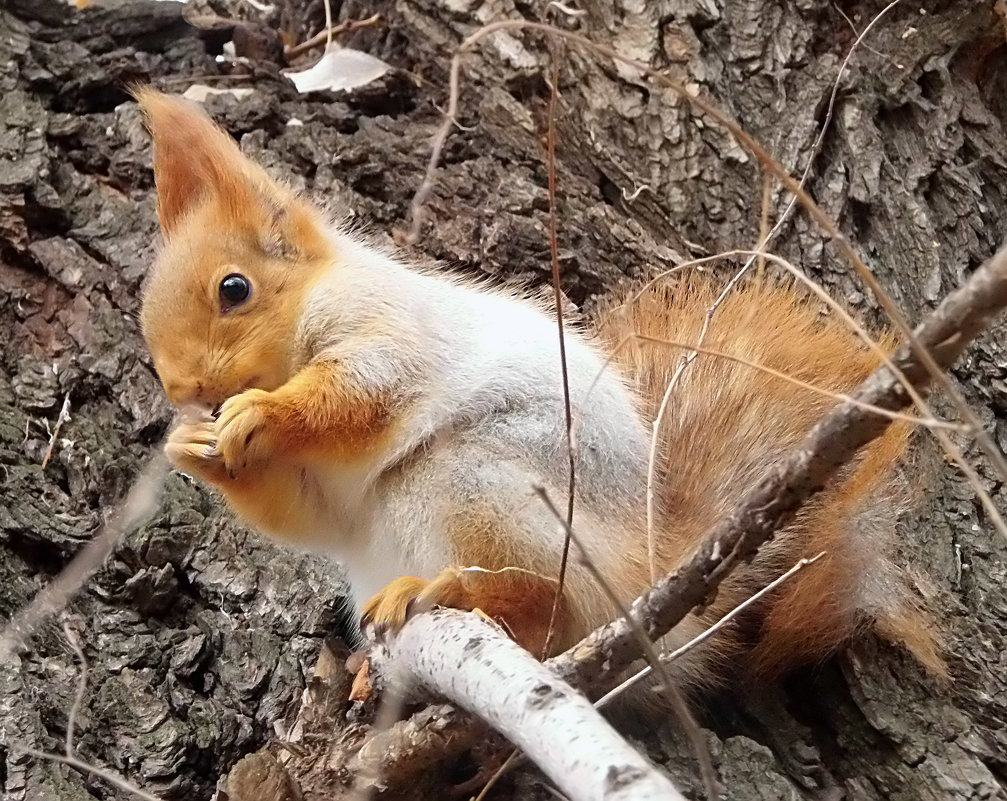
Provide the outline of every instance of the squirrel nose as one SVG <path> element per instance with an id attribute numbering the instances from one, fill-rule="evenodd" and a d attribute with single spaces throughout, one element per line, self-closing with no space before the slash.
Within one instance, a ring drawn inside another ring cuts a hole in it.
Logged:
<path id="1" fill-rule="evenodd" d="M 209 411 L 215 404 L 215 400 L 201 382 L 169 381 L 165 386 L 165 391 L 169 398 L 176 407 L 191 406 L 201 407 Z"/>

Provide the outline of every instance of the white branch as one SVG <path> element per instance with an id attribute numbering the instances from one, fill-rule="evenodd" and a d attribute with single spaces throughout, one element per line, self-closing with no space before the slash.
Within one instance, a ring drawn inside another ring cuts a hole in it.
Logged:
<path id="1" fill-rule="evenodd" d="M 413 688 L 418 685 L 447 698 L 479 716 L 519 747 L 548 775 L 571 801 L 641 801 L 655 799 L 685 801 L 667 777 L 630 745 L 602 717 L 589 701 L 537 660 L 533 656 L 476 615 L 446 608 L 415 616 L 394 636 L 373 653 L 385 676 Z"/>

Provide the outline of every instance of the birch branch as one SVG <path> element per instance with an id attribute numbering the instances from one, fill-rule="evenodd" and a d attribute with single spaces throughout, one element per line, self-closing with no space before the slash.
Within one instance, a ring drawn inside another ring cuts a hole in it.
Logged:
<path id="1" fill-rule="evenodd" d="M 440 609 L 414 617 L 374 655 L 385 663 L 381 673 L 411 689 L 418 685 L 439 696 L 444 696 L 483 719 L 523 751 L 544 771 L 571 801 L 643 801 L 647 799 L 685 800 L 666 776 L 620 736 L 586 698 L 513 641 L 475 615 L 447 609 Z"/>

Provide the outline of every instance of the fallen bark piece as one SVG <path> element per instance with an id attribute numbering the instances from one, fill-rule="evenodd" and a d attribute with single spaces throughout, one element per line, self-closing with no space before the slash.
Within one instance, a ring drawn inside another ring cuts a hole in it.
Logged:
<path id="1" fill-rule="evenodd" d="M 253 801 L 253 799 L 267 799 L 271 801 L 298 801 L 298 792 L 292 785 L 291 780 L 287 773 L 271 754 L 264 750 L 243 757 L 232 769 L 227 779 L 227 793 L 233 801 Z"/>
<path id="2" fill-rule="evenodd" d="M 420 687 L 446 697 L 480 717 L 524 751 L 572 801 L 630 801 L 648 799 L 683 799 L 667 777 L 630 745 L 606 722 L 590 702 L 541 663 L 531 654 L 474 615 L 449 609 L 439 609 L 412 618 L 396 636 L 375 650 L 374 661 L 382 661 L 382 672 L 391 682 L 404 682 L 411 690 Z"/>

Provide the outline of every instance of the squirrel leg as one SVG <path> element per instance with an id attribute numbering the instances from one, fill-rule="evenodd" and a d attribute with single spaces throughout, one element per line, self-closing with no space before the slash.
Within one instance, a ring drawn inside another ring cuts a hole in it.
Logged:
<path id="1" fill-rule="evenodd" d="M 288 462 L 350 462 L 366 457 L 387 443 L 389 435 L 388 430 L 387 399 L 360 387 L 334 363 L 321 361 L 307 365 L 285 384 L 275 390 L 248 389 L 230 398 L 222 405 L 217 423 L 217 446 L 229 471 L 238 472 L 255 468 L 279 458 Z"/>
<path id="2" fill-rule="evenodd" d="M 557 581 L 527 570 L 513 567 L 492 571 L 477 567 L 448 567 L 432 580 L 410 577 L 401 577 L 393 581 L 363 605 L 362 626 L 374 625 L 379 630 L 397 630 L 414 614 L 439 606 L 475 611 L 501 625 L 516 642 L 539 657 L 544 651 L 557 590 Z M 550 652 L 562 644 L 571 620 L 565 600 L 560 597 L 554 632 L 550 640 Z"/>

